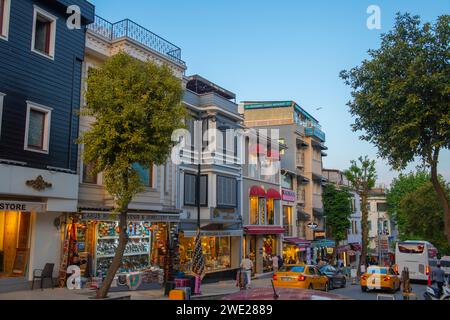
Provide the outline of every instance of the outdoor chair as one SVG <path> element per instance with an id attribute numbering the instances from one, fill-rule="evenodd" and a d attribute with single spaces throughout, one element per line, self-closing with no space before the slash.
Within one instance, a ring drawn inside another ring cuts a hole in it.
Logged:
<path id="1" fill-rule="evenodd" d="M 44 269 L 36 269 L 33 271 L 33 275 L 32 290 L 34 289 L 34 284 L 36 279 L 40 279 L 40 282 L 41 290 L 43 290 L 43 287 L 44 279 L 50 279 L 51 281 L 51 286 L 54 290 L 53 275 L 54 264 L 50 263 L 46 263 L 48 264 L 45 264 Z"/>

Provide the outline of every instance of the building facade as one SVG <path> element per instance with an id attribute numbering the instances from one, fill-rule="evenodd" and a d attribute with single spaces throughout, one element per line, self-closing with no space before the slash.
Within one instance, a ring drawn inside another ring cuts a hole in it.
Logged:
<path id="1" fill-rule="evenodd" d="M 180 211 L 176 208 L 176 169 L 169 158 L 165 165 L 152 165 L 147 169 L 136 164 L 134 168 L 138 171 L 146 190 L 137 195 L 130 204 L 128 216 L 129 222 L 128 233 L 131 239 L 125 250 L 123 262 L 118 274 L 127 274 L 151 269 L 158 273 L 158 282 L 162 280 L 162 273 L 167 280 L 169 266 L 175 263 L 169 260 L 173 254 L 173 240 L 178 228 Z M 94 175 L 90 174 L 91 164 L 82 162 L 83 145 L 79 145 L 79 158 L 76 163 L 80 177 L 77 207 L 72 213 L 65 216 L 63 237 L 65 251 L 62 253 L 61 270 L 76 256 L 87 262 L 82 267 L 82 276 L 88 278 L 105 276 L 118 244 L 118 216 L 112 213 L 115 203 L 111 195 L 105 190 L 103 183 L 103 174 Z M 148 61 L 169 66 L 175 76 L 182 82 L 186 65 L 181 59 L 181 49 L 148 30 L 127 19 L 113 23 L 95 15 L 95 21 L 87 27 L 85 58 L 82 68 L 83 81 L 87 78 L 89 70 L 101 66 L 108 58 L 121 51 L 143 61 Z M 79 130 L 80 134 L 88 130 L 93 119 L 86 116 L 81 116 Z M 81 103 L 83 107 L 85 102 L 82 96 Z"/>
<path id="2" fill-rule="evenodd" d="M 194 243 L 200 223 L 200 232 L 206 266 L 206 277 L 204 281 L 230 277 L 234 277 L 235 271 L 239 267 L 241 259 L 242 227 L 242 181 L 241 150 L 238 137 L 234 134 L 242 128 L 243 117 L 237 112 L 238 108 L 235 102 L 235 94 L 198 75 L 194 75 L 184 78 L 186 88 L 183 101 L 189 113 L 187 123 L 189 140 L 185 136 L 183 147 L 179 150 L 180 162 L 176 167 L 176 207 L 181 211 L 179 244 L 181 270 L 190 274 L 192 262 Z M 200 218 L 198 211 L 197 184 L 200 168 Z"/>
<path id="3" fill-rule="evenodd" d="M 77 155 L 78 119 L 77 112 L 80 105 L 81 77 L 85 46 L 85 26 L 94 20 L 94 8 L 89 2 L 82 0 L 64 1 L 0 0 L 0 25 L 0 209 L 0 278 L 14 277 L 25 281 L 32 279 L 34 269 L 42 269 L 46 263 L 59 264 L 60 248 L 59 218 L 66 213 L 76 211 L 78 195 Z M 67 7 L 74 4 L 81 8 L 81 28 L 69 29 L 66 25 Z"/>
<path id="4" fill-rule="evenodd" d="M 395 251 L 393 247 L 397 239 L 397 228 L 395 222 L 391 220 L 387 212 L 386 191 L 384 188 L 375 188 L 372 189 L 368 198 L 368 222 L 369 250 L 368 254 L 370 259 L 375 262 L 383 264 L 384 261 L 394 261 Z"/>
<path id="5" fill-rule="evenodd" d="M 282 197 L 280 181 L 280 155 L 279 149 L 286 150 L 284 145 L 279 146 L 279 140 L 270 140 L 270 133 L 250 130 L 244 139 L 245 153 L 245 161 L 243 167 L 243 223 L 244 227 L 243 256 L 248 256 L 253 262 L 253 273 L 261 274 L 273 271 L 272 257 L 282 255 L 284 234 L 290 231 L 289 225 L 283 226 L 283 220 L 281 208 Z"/>
<path id="6" fill-rule="evenodd" d="M 337 251 L 338 256 L 343 262 L 346 267 L 350 265 L 355 266 L 359 265 L 362 245 L 361 211 L 361 203 L 359 195 L 354 191 L 352 190 L 351 185 L 347 179 L 340 170 L 332 169 L 327 169 L 323 168 L 323 175 L 327 181 L 327 183 L 331 183 L 335 184 L 337 188 L 348 188 L 351 196 L 351 205 L 352 213 L 349 219 L 350 221 L 350 227 L 347 233 L 347 239 L 338 244 Z"/>

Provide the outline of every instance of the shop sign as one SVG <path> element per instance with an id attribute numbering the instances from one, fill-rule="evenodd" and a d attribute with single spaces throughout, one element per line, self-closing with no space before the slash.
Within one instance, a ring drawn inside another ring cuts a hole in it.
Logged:
<path id="1" fill-rule="evenodd" d="M 135 221 L 156 222 L 179 222 L 179 215 L 151 214 L 128 214 L 127 219 L 129 221 Z M 88 212 L 82 214 L 82 220 L 106 221 L 119 221 L 119 214 L 112 213 L 108 212 Z"/>
<path id="2" fill-rule="evenodd" d="M 239 237 L 243 236 L 243 231 L 241 230 L 230 230 L 226 231 L 224 230 L 216 231 L 212 231 L 200 230 L 200 235 L 204 237 Z M 184 232 L 184 237 L 195 237 L 197 233 L 197 231 L 189 230 L 185 231 Z"/>
<path id="3" fill-rule="evenodd" d="M 67 269 L 66 273 L 70 275 L 67 280 L 67 288 L 70 290 L 75 290 L 73 289 L 80 290 L 81 288 L 81 271 L 79 266 L 74 265 L 70 265 Z"/>
<path id="4" fill-rule="evenodd" d="M 282 200 L 285 201 L 292 202 L 296 202 L 296 193 L 294 191 L 285 189 L 282 189 Z"/>
<path id="5" fill-rule="evenodd" d="M 0 211 L 11 211 L 32 212 L 45 212 L 46 210 L 46 204 L 44 203 L 25 202 L 13 201 L 6 201 L 0 200 Z"/>
<path id="6" fill-rule="evenodd" d="M 315 231 L 314 234 L 314 238 L 317 239 L 325 239 L 326 237 L 326 235 L 324 231 Z"/>
<path id="7" fill-rule="evenodd" d="M 314 230 L 318 228 L 318 224 L 316 223 L 310 223 L 306 226 L 309 228 L 313 230 Z"/>

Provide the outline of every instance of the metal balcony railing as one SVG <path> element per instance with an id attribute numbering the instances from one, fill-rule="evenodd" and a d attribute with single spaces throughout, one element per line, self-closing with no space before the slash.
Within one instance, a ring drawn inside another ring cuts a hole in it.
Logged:
<path id="1" fill-rule="evenodd" d="M 181 58 L 181 49 L 163 38 L 155 34 L 147 29 L 128 19 L 123 20 L 115 23 L 112 23 L 98 16 L 95 16 L 95 22 L 89 25 L 88 24 L 88 29 L 97 34 L 111 41 L 122 38 L 128 38 L 137 42 L 165 56 L 176 63 L 186 66 L 185 62 Z"/>

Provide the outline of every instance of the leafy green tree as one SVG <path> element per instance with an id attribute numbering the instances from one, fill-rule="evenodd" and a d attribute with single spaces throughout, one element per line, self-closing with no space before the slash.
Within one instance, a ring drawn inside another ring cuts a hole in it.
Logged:
<path id="1" fill-rule="evenodd" d="M 350 202 L 351 200 L 351 195 L 347 189 L 337 189 L 334 184 L 327 184 L 323 189 L 323 195 L 324 214 L 326 218 L 327 228 L 336 243 L 336 247 L 334 251 L 334 257 L 336 257 L 338 243 L 346 239 L 348 230 L 350 227 L 350 217 L 352 213 Z"/>
<path id="2" fill-rule="evenodd" d="M 396 178 L 394 178 L 388 190 L 386 195 L 388 207 L 388 213 L 392 220 L 397 221 L 397 210 L 400 202 L 405 195 L 416 190 L 425 184 L 430 181 L 430 174 L 425 171 L 419 171 L 415 172 L 411 172 L 408 174 L 401 174 Z"/>
<path id="3" fill-rule="evenodd" d="M 82 110 L 80 115 L 92 117 L 93 121 L 89 130 L 80 135 L 79 143 L 84 144 L 83 162 L 94 164 L 92 174 L 103 172 L 105 188 L 115 200 L 115 212 L 120 215 L 119 227 L 120 229 L 119 244 L 102 286 L 97 293 L 97 298 L 105 298 L 117 271 L 121 264 L 125 247 L 128 241 L 127 228 L 127 216 L 129 204 L 136 195 L 144 190 L 138 173 L 134 166 L 138 164 L 147 169 L 153 163 L 160 165 L 165 162 L 173 146 L 171 135 L 174 130 L 182 127 L 185 112 L 181 102 L 183 92 L 180 80 L 175 77 L 167 66 L 159 66 L 151 62 L 143 62 L 121 52 L 111 58 L 102 66 L 90 71 L 87 79 L 86 106 Z"/>
<path id="4" fill-rule="evenodd" d="M 374 187 L 377 177 L 375 166 L 375 161 L 368 158 L 368 156 L 358 158 L 358 162 L 354 160 L 351 161 L 351 165 L 349 169 L 344 171 L 344 174 L 351 184 L 356 193 L 360 196 L 361 202 L 361 220 L 362 242 L 360 265 L 365 265 L 366 261 L 368 245 L 368 199 L 370 190 Z M 360 275 L 361 268 L 358 268 L 358 274 Z"/>
<path id="5" fill-rule="evenodd" d="M 449 200 L 439 179 L 437 170 L 440 151 L 450 148 L 450 110 L 449 106 L 450 82 L 450 52 L 449 48 L 450 30 L 450 15 L 441 15 L 433 25 L 429 23 L 421 24 L 420 17 L 407 14 L 398 14 L 393 30 L 381 36 L 381 48 L 369 51 L 370 60 L 363 60 L 361 65 L 348 71 L 342 71 L 340 76 L 352 89 L 352 100 L 348 104 L 352 115 L 356 117 L 353 127 L 354 131 L 362 130 L 366 132 L 360 137 L 376 145 L 380 156 L 387 159 L 394 169 L 403 169 L 417 158 L 430 169 L 431 181 L 444 210 L 445 233 L 450 244 L 450 211 Z"/>
<path id="6" fill-rule="evenodd" d="M 442 230 L 444 226 L 443 209 L 441 204 L 434 191 L 432 183 L 428 181 L 413 191 L 404 195 L 398 205 L 397 214 L 398 227 L 401 240 L 425 240 L 430 242 L 438 248 L 441 254 L 450 254 L 450 247 L 444 234 L 440 232 L 436 232 L 436 230 Z M 446 188 L 447 195 L 450 195 L 450 190 L 448 186 Z"/>

